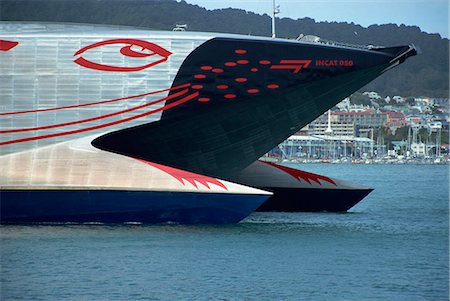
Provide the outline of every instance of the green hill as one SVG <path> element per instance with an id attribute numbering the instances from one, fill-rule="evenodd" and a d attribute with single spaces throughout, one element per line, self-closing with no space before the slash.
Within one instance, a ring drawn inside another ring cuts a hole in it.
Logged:
<path id="1" fill-rule="evenodd" d="M 269 15 L 261 15 L 236 9 L 207 10 L 198 6 L 172 0 L 19 0 L 0 0 L 0 20 L 29 21 L 50 21 L 129 25 L 146 27 L 154 29 L 171 30 L 175 24 L 188 24 L 189 31 L 209 31 L 271 36 L 271 23 Z M 393 46 L 413 43 L 421 49 L 422 54 L 411 59 L 406 63 L 385 74 L 361 90 L 376 90 L 384 95 L 448 97 L 449 91 L 449 41 L 437 34 L 429 34 L 421 31 L 420 27 L 390 24 L 370 26 L 366 28 L 352 23 L 318 22 L 310 18 L 296 19 L 283 18 L 277 20 L 277 36 L 288 38 L 296 38 L 300 33 L 316 35 L 325 39 L 352 44 Z"/>

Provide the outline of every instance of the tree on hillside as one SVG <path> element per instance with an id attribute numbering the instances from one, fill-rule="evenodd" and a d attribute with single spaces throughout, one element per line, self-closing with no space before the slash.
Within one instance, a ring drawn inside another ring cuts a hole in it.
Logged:
<path id="1" fill-rule="evenodd" d="M 352 104 L 359 105 L 370 106 L 372 105 L 370 99 L 367 95 L 363 95 L 362 93 L 356 92 L 350 96 L 350 101 Z"/>

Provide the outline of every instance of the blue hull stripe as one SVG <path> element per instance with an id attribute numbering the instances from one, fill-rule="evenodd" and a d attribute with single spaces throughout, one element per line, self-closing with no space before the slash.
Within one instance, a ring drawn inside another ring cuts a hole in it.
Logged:
<path id="1" fill-rule="evenodd" d="M 243 219 L 261 205 L 270 196 L 262 195 L 201 193 L 173 192 L 90 190 L 1 190 L 0 194 L 1 206 L 1 223 L 71 222 L 87 222 L 118 223 L 131 222 L 154 223 L 174 222 L 185 224 L 219 224 L 236 223 Z"/>

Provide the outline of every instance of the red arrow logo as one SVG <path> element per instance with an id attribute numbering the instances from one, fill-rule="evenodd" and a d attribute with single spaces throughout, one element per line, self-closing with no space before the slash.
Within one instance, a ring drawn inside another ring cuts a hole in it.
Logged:
<path id="1" fill-rule="evenodd" d="M 293 69 L 293 73 L 295 74 L 299 72 L 302 68 L 308 68 L 311 62 L 311 60 L 281 60 L 279 65 L 273 65 L 272 64 L 271 69 Z"/>

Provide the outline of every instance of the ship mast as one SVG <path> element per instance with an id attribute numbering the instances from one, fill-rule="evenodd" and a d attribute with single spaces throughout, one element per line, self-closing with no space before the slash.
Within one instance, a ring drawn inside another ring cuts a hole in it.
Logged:
<path id="1" fill-rule="evenodd" d="M 332 109 L 328 110 L 328 126 L 326 130 L 325 131 L 325 136 L 328 136 L 328 140 L 327 138 L 328 144 L 328 160 L 331 153 L 333 158 L 334 160 L 334 148 L 333 141 L 331 136 L 333 135 L 333 131 L 331 127 L 331 110 Z"/>
<path id="2" fill-rule="evenodd" d="M 280 5 L 275 3 L 275 0 L 272 0 L 273 7 L 272 12 L 272 38 L 274 38 L 276 37 L 275 24 L 275 19 L 276 15 L 280 13 Z"/>
<path id="3" fill-rule="evenodd" d="M 325 131 L 326 134 L 331 136 L 333 133 L 333 131 L 331 127 L 331 110 L 328 110 L 328 126 L 326 130 Z"/>

